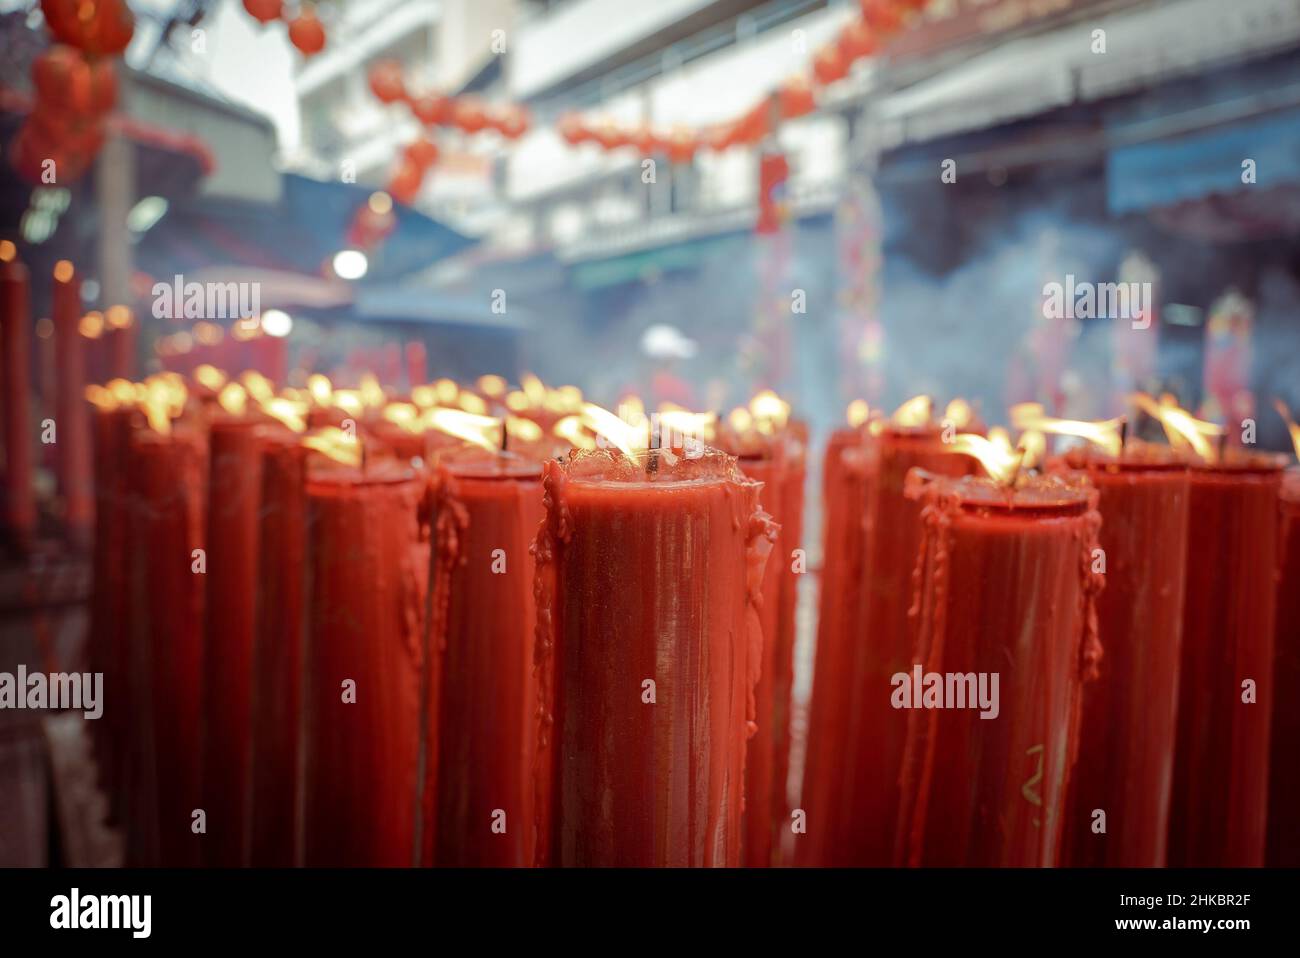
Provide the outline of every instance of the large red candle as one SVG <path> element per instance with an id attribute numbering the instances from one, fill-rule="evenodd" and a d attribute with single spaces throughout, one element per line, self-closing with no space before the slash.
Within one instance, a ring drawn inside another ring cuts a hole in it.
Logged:
<path id="1" fill-rule="evenodd" d="M 212 421 L 210 435 L 210 471 L 206 558 L 208 589 L 215 600 L 207 604 L 204 655 L 203 795 L 208 815 L 208 833 L 204 844 L 206 865 L 230 867 L 248 864 L 248 808 L 250 796 L 252 654 L 256 617 L 256 597 L 259 578 L 258 525 L 261 485 L 262 443 L 256 419 L 218 412 Z"/>
<path id="2" fill-rule="evenodd" d="M 763 633 L 762 661 L 756 691 L 757 729 L 747 746 L 743 864 L 751 867 L 781 864 L 781 840 L 789 825 L 786 790 L 789 764 L 789 729 L 793 671 L 796 583 L 792 552 L 800 546 L 804 457 L 802 440 L 788 429 L 765 439 L 756 451 L 740 455 L 738 462 L 744 475 L 763 484 L 759 501 L 779 527 L 771 558 L 766 565 L 760 610 Z"/>
<path id="3" fill-rule="evenodd" d="M 925 535 L 918 587 L 918 640 L 910 663 L 899 671 L 905 680 L 882 692 L 908 729 L 903 763 L 896 863 L 905 865 L 1038 866 L 1057 864 L 1070 769 L 1075 757 L 1082 680 L 1099 662 L 1094 597 L 1103 577 L 1091 571 L 1099 524 L 1096 492 L 1088 485 L 1052 477 L 1028 480 L 1014 491 L 980 478 L 935 478 L 916 473 L 912 492 L 924 505 Z M 947 697 L 933 703 L 917 693 L 916 674 L 924 685 L 936 674 Z M 963 688 L 946 676 L 971 676 Z"/>
<path id="4" fill-rule="evenodd" d="M 1278 691 L 1273 682 L 1278 506 L 1282 469 L 1281 458 L 1230 451 L 1223 463 L 1193 465 L 1190 475 L 1190 509 L 1176 750 L 1167 860 L 1171 866 L 1250 866 L 1263 864 L 1268 792 L 1269 733 L 1271 712 Z"/>
<path id="5" fill-rule="evenodd" d="M 422 671 L 424 667 L 424 614 L 429 551 L 427 522 L 420 519 L 426 484 L 396 462 L 380 461 L 365 471 L 339 470 L 312 475 L 308 483 L 309 566 L 308 629 L 305 655 L 303 794 L 304 865 L 311 866 L 406 866 L 416 861 L 416 813 L 419 802 L 419 762 Z"/>
<path id="6" fill-rule="evenodd" d="M 302 702 L 302 636 L 304 617 L 307 451 L 296 433 L 270 425 L 261 428 L 263 442 L 257 555 L 258 563 L 252 672 L 250 790 L 250 864 L 256 867 L 285 867 L 297 863 L 299 730 Z"/>
<path id="7" fill-rule="evenodd" d="M 538 566 L 538 648 L 541 707 L 539 817 L 553 810 L 552 828 L 539 836 L 538 862 L 546 865 L 735 866 L 740 863 L 745 747 L 756 713 L 753 696 L 762 642 L 757 610 L 765 561 L 776 531 L 758 503 L 759 484 L 738 475 L 733 458 L 711 450 L 699 459 L 670 459 L 652 450 L 644 463 L 595 450 L 547 464 L 544 480 L 547 514 L 535 546 Z"/>
<path id="8" fill-rule="evenodd" d="M 1267 849 L 1267 865 L 1282 867 L 1300 867 L 1300 759 L 1300 701 L 1295 693 L 1300 687 L 1300 470 L 1291 469 L 1285 475 L 1281 493 L 1280 561 L 1277 594 L 1276 654 L 1273 686 L 1276 690 L 1272 717 Z"/>
<path id="9" fill-rule="evenodd" d="M 86 405 L 83 395 L 86 382 L 84 369 L 83 340 L 79 328 L 81 316 L 79 282 L 71 263 L 64 259 L 55 265 L 52 306 L 57 377 L 55 412 L 56 422 L 56 460 L 59 485 L 63 500 L 63 516 L 70 540 L 78 548 L 90 543 L 93 518 L 93 495 L 90 454 L 90 441 Z"/>
<path id="10" fill-rule="evenodd" d="M 1077 770 L 1072 779 L 1065 830 L 1063 865 L 1157 867 L 1165 864 L 1165 841 L 1173 767 L 1187 544 L 1189 483 L 1186 463 L 1160 447 L 1130 445 L 1119 458 L 1091 451 L 1073 451 L 1061 460 L 1060 467 L 1082 469 L 1099 491 L 1102 522 L 1099 544 L 1102 551 L 1091 563 L 1104 573 L 1106 585 L 1098 600 L 1099 637 L 1106 654 L 1097 679 L 1085 688 Z M 1103 831 L 1095 814 L 1099 810 L 1105 814 Z"/>
<path id="11" fill-rule="evenodd" d="M 807 821 L 808 834 L 825 827 L 826 865 L 887 865 L 892 861 L 899 796 L 899 772 L 907 730 L 904 717 L 889 706 L 891 675 L 911 667 L 914 638 L 908 614 L 921 536 L 920 504 L 904 496 L 904 478 L 914 466 L 936 474 L 958 476 L 975 470 L 974 460 L 951 450 L 937 427 L 885 426 L 876 438 L 877 466 L 868 506 L 867 557 L 863 567 L 863 611 L 849 667 L 848 723 L 841 746 L 843 756 L 836 802 L 831 821 Z"/>
<path id="12" fill-rule="evenodd" d="M 23 553 L 30 549 L 36 531 L 36 513 L 31 426 L 29 281 L 26 267 L 16 259 L 12 243 L 0 240 L 0 369 L 3 373 L 2 417 L 5 461 L 3 519 L 5 532 L 16 550 Z"/>
<path id="13" fill-rule="evenodd" d="M 204 546 L 204 486 L 206 475 L 206 448 L 202 433 L 179 427 L 169 436 L 145 429 L 135 431 L 131 445 L 131 491 L 135 505 L 131 541 L 134 547 L 132 639 L 129 661 L 112 662 L 112 673 L 129 667 L 128 698 L 123 705 L 133 718 L 125 733 L 134 767 L 128 850 L 132 864 L 198 865 L 204 835 L 195 833 L 194 810 L 203 809 L 212 820 L 199 789 L 200 695 L 205 577 L 195 571 L 194 551 Z M 109 689 L 121 689 L 124 684 L 114 674 Z"/>
<path id="14" fill-rule="evenodd" d="M 823 551 L 820 575 L 818 629 L 800 805 L 808 820 L 818 825 L 798 836 L 795 857 L 797 865 L 818 866 L 826 860 L 831 810 L 842 781 L 842 735 L 849 722 L 847 709 L 851 691 L 851 661 L 861 633 L 863 565 L 865 561 L 867 501 L 876 466 L 874 443 L 860 429 L 841 429 L 833 433 L 828 443 L 823 466 Z"/>
<path id="15" fill-rule="evenodd" d="M 435 478 L 436 540 L 433 638 L 441 652 L 441 692 L 437 695 L 436 752 L 430 755 L 431 794 L 436 795 L 433 820 L 425 830 L 429 863 L 445 866 L 532 866 L 535 853 L 536 688 L 532 679 L 536 620 L 533 590 L 535 565 L 530 547 L 543 515 L 541 465 L 509 455 L 470 450 L 441 457 Z"/>

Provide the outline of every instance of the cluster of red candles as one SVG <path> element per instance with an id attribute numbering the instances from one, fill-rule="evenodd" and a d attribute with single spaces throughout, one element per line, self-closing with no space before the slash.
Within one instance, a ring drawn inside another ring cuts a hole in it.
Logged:
<path id="1" fill-rule="evenodd" d="M 921 398 L 884 420 L 850 406 L 851 428 L 835 433 L 826 452 L 824 487 L 827 525 L 813 693 L 802 796 L 809 834 L 796 845 L 796 862 L 807 865 L 1262 865 L 1300 862 L 1300 819 L 1295 810 L 1300 712 L 1287 690 L 1297 687 L 1300 625 L 1295 608 L 1299 540 L 1294 472 L 1283 477 L 1284 458 L 1228 445 L 1222 429 L 1195 419 L 1166 398 L 1134 397 L 1141 410 L 1164 426 L 1171 445 L 1127 440 L 1127 422 L 1086 423 L 1052 419 L 1032 405 L 1011 410 L 1022 440 L 1014 450 L 1004 430 L 984 430 L 960 407 L 936 421 Z M 999 675 L 1002 695 L 995 721 L 968 708 L 899 709 L 890 702 L 890 677 L 916 668 L 917 673 Z M 1061 455 L 1043 455 L 1050 432 L 1083 440 Z M 990 476 L 976 477 L 973 454 Z"/>

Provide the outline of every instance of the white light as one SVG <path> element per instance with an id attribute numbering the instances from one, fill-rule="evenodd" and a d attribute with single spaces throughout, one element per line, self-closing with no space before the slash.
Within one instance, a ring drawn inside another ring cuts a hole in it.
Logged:
<path id="1" fill-rule="evenodd" d="M 368 261 L 364 253 L 351 249 L 338 252 L 333 258 L 333 268 L 336 275 L 345 280 L 356 280 L 365 276 L 368 269 Z"/>
<path id="2" fill-rule="evenodd" d="M 160 220 L 167 211 L 169 203 L 166 199 L 156 196 L 149 196 L 143 198 L 136 203 L 127 215 L 127 228 L 136 233 L 145 233 Z"/>
<path id="3" fill-rule="evenodd" d="M 293 321 L 290 315 L 280 310 L 272 309 L 261 314 L 261 328 L 267 335 L 275 337 L 285 337 L 289 335 L 293 326 Z"/>

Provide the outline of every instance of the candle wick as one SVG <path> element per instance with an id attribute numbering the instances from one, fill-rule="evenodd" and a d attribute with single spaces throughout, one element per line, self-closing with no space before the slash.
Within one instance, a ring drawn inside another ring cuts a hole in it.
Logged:
<path id="1" fill-rule="evenodd" d="M 658 466 L 658 457 L 657 453 L 661 444 L 661 426 L 657 414 L 653 414 L 651 418 L 650 443 L 647 451 L 646 474 L 651 475 L 657 474 Z"/>
<path id="2" fill-rule="evenodd" d="M 1120 417 L 1119 433 L 1120 435 L 1120 451 L 1122 454 L 1126 447 L 1129 423 L 1126 415 Z"/>
<path id="3" fill-rule="evenodd" d="M 502 417 L 501 421 L 501 433 L 500 450 L 507 453 L 509 444 L 509 436 L 506 419 Z"/>

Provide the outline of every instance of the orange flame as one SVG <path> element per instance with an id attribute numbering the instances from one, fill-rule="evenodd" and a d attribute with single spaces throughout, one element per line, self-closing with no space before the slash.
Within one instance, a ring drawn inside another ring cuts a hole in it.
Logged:
<path id="1" fill-rule="evenodd" d="M 409 432 L 416 433 L 422 431 L 420 420 L 420 411 L 415 405 L 408 403 L 391 402 L 384 407 L 382 414 L 383 419 Z"/>
<path id="2" fill-rule="evenodd" d="M 110 389 L 96 384 L 90 384 L 85 387 L 84 394 L 85 399 L 103 411 L 111 411 L 119 407 L 118 399 Z"/>
<path id="3" fill-rule="evenodd" d="M 1080 437 L 1098 446 L 1111 455 L 1118 456 L 1122 453 L 1122 430 L 1125 419 L 1118 417 L 1103 421 L 1083 421 L 1060 419 L 1046 415 L 1043 405 L 1036 403 L 1022 403 L 1011 407 L 1010 414 L 1012 426 L 1020 430 L 1031 430 L 1037 432 Z"/>
<path id="4" fill-rule="evenodd" d="M 710 442 L 715 438 L 716 433 L 717 417 L 715 413 L 697 413 L 682 409 L 674 408 L 670 409 L 662 409 L 657 415 L 661 430 L 666 430 L 683 438 L 688 437 Z M 677 445 L 677 442 L 665 442 L 666 445 Z"/>
<path id="5" fill-rule="evenodd" d="M 945 423 L 951 423 L 955 429 L 965 429 L 973 419 L 973 410 L 968 401 L 959 397 L 952 400 L 947 404 L 943 418 Z"/>
<path id="6" fill-rule="evenodd" d="M 462 411 L 478 416 L 487 417 L 488 411 L 488 407 L 485 401 L 479 396 L 470 392 L 461 392 L 457 398 L 456 403 Z"/>
<path id="7" fill-rule="evenodd" d="M 772 390 L 766 389 L 755 395 L 749 403 L 749 411 L 753 417 L 755 426 L 761 434 L 769 435 L 785 427 L 788 421 L 791 406 L 783 400 Z"/>
<path id="8" fill-rule="evenodd" d="M 1158 401 L 1147 393 L 1134 393 L 1130 398 L 1138 407 L 1161 423 L 1171 446 L 1179 448 L 1190 446 L 1197 455 L 1207 462 L 1215 460 L 1215 449 L 1209 438 L 1225 435 L 1225 429 L 1212 423 L 1195 418 L 1187 411 L 1178 406 L 1172 396 L 1165 394 Z"/>
<path id="9" fill-rule="evenodd" d="M 454 403 L 460 391 L 458 385 L 452 380 L 444 378 L 437 381 L 434 385 L 435 392 L 438 404 L 449 406 Z"/>
<path id="10" fill-rule="evenodd" d="M 852 428 L 862 428 L 870 419 L 871 410 L 869 405 L 864 399 L 854 399 L 849 404 L 846 410 L 846 420 Z"/>
<path id="11" fill-rule="evenodd" d="M 347 466 L 360 467 L 363 462 L 361 443 L 355 433 L 334 427 L 325 427 L 303 437 L 302 445 L 326 456 L 334 461 Z"/>
<path id="12" fill-rule="evenodd" d="M 247 391 L 239 383 L 231 382 L 222 388 L 217 397 L 218 404 L 227 412 L 236 416 L 242 416 L 246 413 L 248 396 Z"/>
<path id="13" fill-rule="evenodd" d="M 977 434 L 961 433 L 956 436 L 950 444 L 955 452 L 971 456 L 979 461 L 990 478 L 1003 485 L 1011 485 L 1015 480 L 1021 467 L 1024 454 L 1023 450 L 1010 450 L 1004 447 L 1002 443 Z"/>
<path id="14" fill-rule="evenodd" d="M 424 411 L 422 422 L 429 427 L 458 438 L 484 449 L 494 451 L 500 448 L 503 425 L 503 421 L 497 418 L 444 407 L 438 407 Z"/>
<path id="15" fill-rule="evenodd" d="M 201 364 L 194 369 L 193 376 L 198 383 L 213 392 L 219 392 L 226 383 L 227 379 L 226 375 L 215 367 L 209 364 Z"/>
<path id="16" fill-rule="evenodd" d="M 318 406 L 329 406 L 332 401 L 333 390 L 331 381 L 325 375 L 317 373 L 309 376 L 307 382 L 307 386 L 313 400 Z"/>
<path id="17" fill-rule="evenodd" d="M 506 416 L 506 431 L 510 438 L 529 443 L 540 441 L 544 434 L 540 425 L 530 419 L 514 416 Z"/>
<path id="18" fill-rule="evenodd" d="M 596 448 L 596 440 L 585 430 L 581 417 L 575 414 L 564 417 L 557 421 L 553 427 L 553 432 L 557 437 L 566 441 L 576 448 L 589 450 Z"/>
<path id="19" fill-rule="evenodd" d="M 499 375 L 485 374 L 477 379 L 477 388 L 488 397 L 499 399 L 505 395 L 507 388 L 506 380 Z"/>
<path id="20" fill-rule="evenodd" d="M 412 388 L 411 393 L 411 401 L 417 406 L 421 408 L 428 408 L 438 404 L 437 392 L 434 386 L 430 385 L 420 385 Z"/>
<path id="21" fill-rule="evenodd" d="M 583 404 L 580 416 L 582 424 L 610 444 L 616 447 L 628 458 L 635 458 L 637 454 L 636 450 L 643 450 L 648 447 L 648 438 L 644 429 L 629 423 L 622 418 L 597 405 L 588 402 Z M 627 405 L 626 401 L 621 407 Z"/>
<path id="22" fill-rule="evenodd" d="M 544 404 L 547 390 L 540 378 L 531 373 L 524 373 L 521 377 L 520 386 L 532 406 L 539 407 Z"/>
<path id="23" fill-rule="evenodd" d="M 387 397 L 377 378 L 371 373 L 367 373 L 361 376 L 358 392 L 364 406 L 374 408 L 380 408 L 385 404 Z"/>
<path id="24" fill-rule="evenodd" d="M 97 311 L 90 311 L 83 315 L 78 324 L 78 332 L 84 337 L 90 339 L 98 339 L 103 332 L 105 327 L 105 319 L 103 314 Z"/>
<path id="25" fill-rule="evenodd" d="M 927 425 L 931 421 L 933 405 L 933 399 L 927 395 L 918 395 L 906 401 L 895 410 L 891 419 L 895 425 L 906 427 L 918 427 Z"/>
<path id="26" fill-rule="evenodd" d="M 260 404 L 265 405 L 274 395 L 274 389 L 270 381 L 260 373 L 254 370 L 248 370 L 242 374 L 241 381 L 249 396 Z"/>
<path id="27" fill-rule="evenodd" d="M 1300 426 L 1292 416 L 1286 404 L 1280 399 L 1275 399 L 1274 404 L 1276 410 L 1286 423 L 1295 451 L 1297 458 L 1300 459 Z"/>
<path id="28" fill-rule="evenodd" d="M 306 423 L 307 403 L 286 398 L 274 396 L 259 404 L 265 413 L 283 424 L 292 431 L 299 433 L 306 432 Z"/>

